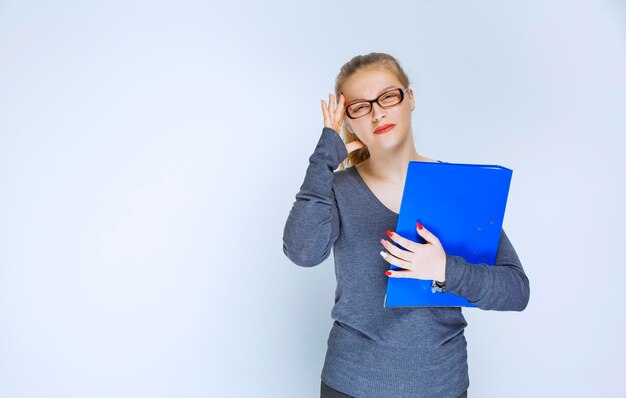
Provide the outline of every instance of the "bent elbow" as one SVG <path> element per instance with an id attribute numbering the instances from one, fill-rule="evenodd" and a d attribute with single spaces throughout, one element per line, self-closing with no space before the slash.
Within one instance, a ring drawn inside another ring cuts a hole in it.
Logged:
<path id="1" fill-rule="evenodd" d="M 295 264 L 299 266 L 308 268 L 316 266 L 320 264 L 328 257 L 330 253 L 329 251 L 324 253 L 320 256 L 311 255 L 309 251 L 305 250 L 290 250 L 284 242 L 283 244 L 283 251 L 287 258 Z"/>
<path id="2" fill-rule="evenodd" d="M 530 288 L 528 278 L 524 273 L 520 272 L 518 277 L 510 279 L 504 290 L 491 291 L 485 298 L 472 303 L 484 310 L 511 311 L 521 312 L 525 310 L 528 306 L 530 295 Z"/>
<path id="3" fill-rule="evenodd" d="M 518 311 L 524 311 L 527 307 L 529 302 L 530 296 L 530 288 L 528 279 L 527 276 L 524 280 L 525 284 L 524 282 L 522 289 L 522 297 L 519 309 L 516 310 Z"/>
<path id="4" fill-rule="evenodd" d="M 519 312 L 524 311 L 527 307 L 529 302 L 530 294 L 530 290 L 528 278 L 525 274 L 521 274 L 520 277 L 519 289 L 514 290 L 518 292 L 516 298 L 512 301 L 516 304 L 511 306 L 508 310 L 511 311 L 515 311 Z"/>

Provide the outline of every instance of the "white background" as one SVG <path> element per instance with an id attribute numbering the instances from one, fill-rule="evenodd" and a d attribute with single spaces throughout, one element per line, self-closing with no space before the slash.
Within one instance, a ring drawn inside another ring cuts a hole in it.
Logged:
<path id="1" fill-rule="evenodd" d="M 626 6 L 624 1 L 557 1 L 277 2 L 135 1 L 0 2 L 0 397 L 317 397 L 335 285 L 332 258 L 310 270 L 293 265 L 282 253 L 282 229 L 323 126 L 319 100 L 328 96 L 340 67 L 354 55 L 378 51 L 395 55 L 409 74 L 417 100 L 412 126 L 420 154 L 450 162 L 500 164 L 514 170 L 504 225 L 531 282 L 531 301 L 523 313 L 466 309 L 471 397 L 626 397 L 623 375 L 626 364 L 624 293 L 624 157 L 626 125 Z"/>

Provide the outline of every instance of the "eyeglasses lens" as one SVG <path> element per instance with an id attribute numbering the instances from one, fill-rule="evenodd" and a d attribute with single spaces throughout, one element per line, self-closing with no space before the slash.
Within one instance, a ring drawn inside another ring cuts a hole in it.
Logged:
<path id="1" fill-rule="evenodd" d="M 401 102 L 402 98 L 402 94 L 401 89 L 395 89 L 382 94 L 378 99 L 378 103 L 384 108 L 387 108 L 395 105 Z M 367 115 L 371 110 L 371 103 L 367 102 L 359 102 L 351 105 L 347 109 L 350 115 L 354 118 L 358 118 Z"/>

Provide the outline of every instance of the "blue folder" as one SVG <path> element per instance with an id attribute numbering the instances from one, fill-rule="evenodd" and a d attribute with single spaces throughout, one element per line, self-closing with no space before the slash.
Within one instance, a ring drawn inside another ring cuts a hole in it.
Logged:
<path id="1" fill-rule="evenodd" d="M 417 234 L 415 222 L 419 221 L 438 238 L 447 254 L 464 257 L 470 264 L 486 264 L 492 267 L 495 262 L 512 174 L 512 170 L 498 165 L 423 162 L 411 161 L 407 171 L 396 232 L 402 236 L 418 243 L 427 243 Z M 389 307 L 418 306 L 477 307 L 464 298 L 449 292 L 432 292 L 431 288 L 432 280 L 389 277 L 384 306 Z M 403 269 L 391 264 L 391 270 Z"/>

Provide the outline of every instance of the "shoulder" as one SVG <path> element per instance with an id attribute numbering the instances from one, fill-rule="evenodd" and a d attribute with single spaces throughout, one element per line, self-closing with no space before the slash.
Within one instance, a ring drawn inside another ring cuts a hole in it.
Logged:
<path id="1" fill-rule="evenodd" d="M 338 170 L 334 172 L 334 180 L 333 184 L 337 187 L 344 187 L 349 185 L 353 185 L 356 181 L 354 174 L 354 166 L 352 166 L 342 170 Z"/>
<path id="2" fill-rule="evenodd" d="M 353 171 L 353 166 L 350 167 L 342 170 L 338 170 L 334 171 L 334 179 L 336 182 L 339 181 L 344 181 L 347 179 L 351 178 L 351 175 Z"/>

